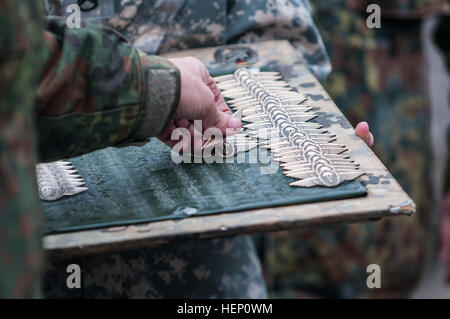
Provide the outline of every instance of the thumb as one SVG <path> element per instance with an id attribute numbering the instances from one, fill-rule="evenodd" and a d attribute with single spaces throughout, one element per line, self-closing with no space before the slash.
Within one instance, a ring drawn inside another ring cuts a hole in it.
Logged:
<path id="1" fill-rule="evenodd" d="M 240 120 L 236 118 L 232 117 L 232 115 L 228 113 L 222 112 L 215 104 L 206 115 L 204 119 L 203 128 L 205 130 L 212 127 L 219 129 L 224 135 L 227 133 L 227 129 L 233 129 L 235 133 L 242 128 L 242 124 Z"/>

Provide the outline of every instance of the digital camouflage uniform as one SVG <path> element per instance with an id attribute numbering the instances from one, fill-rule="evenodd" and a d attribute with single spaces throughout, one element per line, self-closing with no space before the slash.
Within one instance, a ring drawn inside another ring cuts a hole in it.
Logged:
<path id="1" fill-rule="evenodd" d="M 277 234 L 271 238 L 266 255 L 266 270 L 270 287 L 276 296 L 361 297 L 406 297 L 411 291 L 421 274 L 428 248 L 432 247 L 437 229 L 431 229 L 431 209 L 428 171 L 430 167 L 429 132 L 429 115 L 430 109 L 426 94 L 427 83 L 425 61 L 421 46 L 420 33 L 421 20 L 426 12 L 438 11 L 446 1 L 381 1 L 381 29 L 367 29 L 364 1 L 314 1 L 316 21 L 331 58 L 333 71 L 325 83 L 325 88 L 353 125 L 364 120 L 368 122 L 375 139 L 374 151 L 417 204 L 417 216 L 408 219 L 392 218 L 371 223 L 342 225 Z M 368 289 L 366 285 L 366 267 L 370 264 L 378 264 L 381 268 L 381 289 Z"/>
<path id="2" fill-rule="evenodd" d="M 244 297 L 259 298 L 267 296 L 254 244 L 249 236 L 196 242 L 189 244 L 172 244 L 159 247 L 53 263 L 46 275 L 45 289 L 47 297 L 168 297 L 239 298 Z M 136 0 L 110 1 L 99 1 L 96 10 L 84 13 L 85 17 L 97 18 L 127 37 L 137 47 L 150 54 L 159 54 L 182 49 L 267 40 L 275 38 L 289 39 L 295 45 L 307 64 L 317 77 L 324 79 L 330 70 L 329 61 L 322 42 L 311 18 L 308 1 L 229 1 L 221 0 L 211 1 L 191 0 L 187 1 L 171 0 Z M 79 264 L 83 272 L 83 291 L 69 290 L 66 286 L 66 266 L 71 263 Z M 47 14 L 60 15 L 64 13 L 64 6 L 77 1 L 47 1 Z"/>
<path id="3" fill-rule="evenodd" d="M 328 57 L 319 34 L 311 17 L 309 0 L 301 0 L 282 1 L 276 0 L 260 1 L 238 0 L 215 0 L 211 1 L 191 0 L 99 0 L 97 9 L 86 13 L 86 17 L 98 18 L 124 35 L 136 46 L 149 54 L 161 54 L 172 51 L 234 43 L 257 42 L 276 38 L 289 40 L 297 48 L 309 67 L 318 78 L 324 79 L 331 70 Z M 64 5 L 78 2 L 74 0 L 47 0 L 47 10 L 49 14 L 59 15 L 65 12 Z"/>

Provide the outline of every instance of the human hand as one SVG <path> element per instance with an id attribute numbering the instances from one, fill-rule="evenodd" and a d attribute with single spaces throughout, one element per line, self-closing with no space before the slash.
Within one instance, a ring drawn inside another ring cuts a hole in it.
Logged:
<path id="1" fill-rule="evenodd" d="M 359 122 L 355 129 L 355 133 L 364 140 L 365 143 L 370 147 L 372 147 L 374 144 L 374 138 L 372 134 L 370 131 L 369 126 L 367 122 Z"/>
<path id="2" fill-rule="evenodd" d="M 202 133 L 207 129 L 213 127 L 217 128 L 225 135 L 227 132 L 227 127 L 239 131 L 242 126 L 241 120 L 231 117 L 232 114 L 215 82 L 210 75 L 206 67 L 198 59 L 191 57 L 168 59 L 180 70 L 181 84 L 180 101 L 176 112 L 172 120 L 164 132 L 157 137 L 172 148 L 178 141 L 171 140 L 171 134 L 177 128 L 185 128 L 189 130 L 192 136 L 194 136 L 194 120 L 202 120 Z M 374 138 L 370 130 L 367 122 L 360 122 L 355 129 L 355 133 L 359 136 L 371 147 L 374 143 Z"/>
<path id="3" fill-rule="evenodd" d="M 172 148 L 178 141 L 171 140 L 171 136 L 173 131 L 178 128 L 185 128 L 189 130 L 193 138 L 194 134 L 194 120 L 202 120 L 201 134 L 207 129 L 213 127 L 219 129 L 225 136 L 227 129 L 240 130 L 242 124 L 240 120 L 232 117 L 232 113 L 225 101 L 223 96 L 210 75 L 206 67 L 198 59 L 191 57 L 168 59 L 180 70 L 181 84 L 180 102 L 176 112 L 167 128 L 158 138 Z"/>

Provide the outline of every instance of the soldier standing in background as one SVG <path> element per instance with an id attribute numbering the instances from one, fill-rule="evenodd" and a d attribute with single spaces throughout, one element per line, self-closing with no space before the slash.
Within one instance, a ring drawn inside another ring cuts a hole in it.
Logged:
<path id="1" fill-rule="evenodd" d="M 32 115 L 30 111 L 34 101 L 37 88 L 37 75 L 31 71 L 42 62 L 42 57 L 36 54 L 30 55 L 29 52 L 37 52 L 40 47 L 42 38 L 37 35 L 32 38 L 30 30 L 37 30 L 41 28 L 39 15 L 36 4 L 30 1 L 29 5 L 17 11 L 15 1 L 1 1 L 0 6 L 0 64 L 1 68 L 0 81 L 1 85 L 0 104 L 0 238 L 0 298 L 13 297 L 39 297 L 39 288 L 38 284 L 41 266 L 41 242 L 39 225 L 41 222 L 40 205 L 37 193 L 34 166 L 36 162 L 35 147 L 36 141 Z"/>
<path id="2" fill-rule="evenodd" d="M 444 176 L 443 195 L 443 200 L 441 208 L 441 212 L 442 216 L 441 221 L 441 259 L 447 266 L 447 282 L 450 283 L 450 154 L 447 152 L 446 172 Z M 434 32 L 434 40 L 442 53 L 447 67 L 447 74 L 450 74 L 450 40 L 449 36 L 450 30 L 450 11 L 446 15 L 440 18 L 437 26 Z M 450 151 L 450 125 L 446 127 L 447 151 Z M 450 106 L 450 93 L 448 99 Z"/>
<path id="3" fill-rule="evenodd" d="M 323 1 L 314 1 L 315 17 L 331 58 L 333 70 L 324 87 L 352 124 L 367 118 L 377 140 L 374 151 L 417 204 L 417 216 L 407 219 L 385 219 L 373 223 L 344 225 L 302 230 L 296 233 L 279 233 L 273 236 L 266 254 L 266 263 L 269 287 L 279 296 L 291 296 L 346 297 L 407 297 L 418 281 L 422 272 L 426 255 L 435 254 L 437 229 L 432 224 L 432 214 L 431 191 L 429 183 L 430 159 L 430 108 L 427 93 L 426 65 L 421 43 L 421 23 L 425 15 L 444 11 L 448 2 L 444 0 L 434 0 L 378 1 L 381 8 L 381 28 L 369 29 L 366 24 L 366 9 L 368 4 L 376 1 L 327 0 Z M 366 267 L 370 264 L 379 264 L 381 269 L 382 280 L 381 289 L 367 289 L 366 284 Z"/>

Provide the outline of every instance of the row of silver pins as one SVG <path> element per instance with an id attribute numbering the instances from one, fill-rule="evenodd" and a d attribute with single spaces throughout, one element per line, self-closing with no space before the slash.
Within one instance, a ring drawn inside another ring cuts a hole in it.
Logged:
<path id="1" fill-rule="evenodd" d="M 283 172 L 289 176 L 299 178 L 302 172 L 312 174 L 313 172 L 308 164 L 303 164 L 298 162 L 299 157 L 298 150 L 293 149 L 289 149 L 289 144 L 281 138 L 272 138 L 275 131 L 267 122 L 267 117 L 262 110 L 262 105 L 254 98 L 248 95 L 247 89 L 241 87 L 234 74 L 215 78 L 215 79 L 224 96 L 231 99 L 228 103 L 232 109 L 242 111 L 244 116 L 243 121 L 252 123 L 243 125 L 247 130 L 247 135 L 262 139 L 261 146 L 269 149 L 273 152 L 275 160 L 285 162 L 281 166 L 289 171 Z M 314 113 L 308 114 L 313 108 L 302 104 L 307 100 L 304 95 L 292 90 L 287 82 L 281 80 L 281 74 L 274 72 L 262 72 L 253 75 L 272 93 L 277 95 L 282 102 L 285 109 L 294 119 L 295 124 L 308 133 L 308 136 L 323 148 L 323 152 L 332 163 L 335 169 L 340 172 L 346 174 L 350 177 L 358 175 L 355 171 L 359 169 L 359 165 L 354 163 L 348 155 L 339 155 L 347 150 L 345 145 L 331 144 L 337 140 L 335 135 L 325 135 L 330 132 L 325 130 L 321 130 L 322 126 L 308 122 L 316 117 Z"/>

